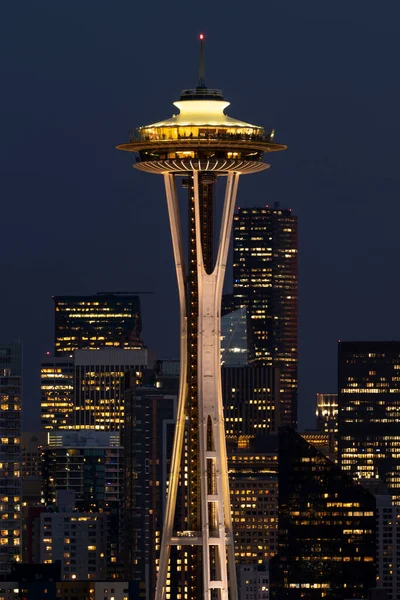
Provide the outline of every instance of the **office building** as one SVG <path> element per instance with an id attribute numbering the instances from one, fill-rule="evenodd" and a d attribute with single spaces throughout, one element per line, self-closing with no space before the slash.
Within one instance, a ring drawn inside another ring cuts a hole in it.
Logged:
<path id="1" fill-rule="evenodd" d="M 117 577 L 122 569 L 120 564 L 123 545 L 123 503 L 124 457 L 119 432 L 84 430 L 77 431 L 49 431 L 48 447 L 43 451 L 43 502 L 46 507 L 54 506 L 57 501 L 57 495 L 64 490 L 73 491 L 75 508 L 82 513 L 103 513 L 107 521 L 107 535 L 105 555 L 108 566 L 108 577 Z"/>
<path id="2" fill-rule="evenodd" d="M 229 472 L 232 518 L 235 535 L 235 560 L 237 565 L 258 566 L 264 565 L 278 550 L 278 464 L 277 435 L 266 436 L 265 434 L 253 438 L 245 436 L 234 439 L 228 439 L 228 466 Z"/>
<path id="3" fill-rule="evenodd" d="M 145 348 L 137 350 L 113 348 L 103 348 L 97 351 L 89 350 L 76 350 L 72 358 L 64 357 L 50 357 L 42 363 L 41 378 L 41 410 L 42 428 L 48 430 L 75 429 L 117 430 L 123 425 L 124 411 L 125 374 L 133 368 L 136 369 L 138 384 L 142 379 L 144 371 L 154 367 L 155 360 L 153 354 Z"/>
<path id="4" fill-rule="evenodd" d="M 398 415 L 400 411 L 400 342 L 339 342 L 338 371 L 339 380 L 338 384 L 339 392 L 338 399 L 339 409 L 338 430 L 339 466 L 355 479 L 379 478 L 385 483 L 396 504 L 400 504 L 400 436 Z"/>
<path id="5" fill-rule="evenodd" d="M 73 428 L 78 429 L 93 429 L 109 431 L 122 429 L 124 421 L 124 409 L 125 375 L 133 369 L 136 375 L 136 385 L 140 383 L 145 369 L 154 367 L 154 358 L 148 349 L 133 350 L 109 349 L 104 348 L 96 352 L 89 350 L 77 350 L 74 354 L 74 395 Z"/>
<path id="6" fill-rule="evenodd" d="M 375 497 L 356 483 L 337 466 L 290 428 L 283 428 L 280 433 L 279 448 L 279 553 L 270 560 L 270 594 L 272 599 L 300 599 L 309 600 L 353 598 L 367 599 L 370 588 L 375 588 L 376 568 L 376 504 Z"/>
<path id="7" fill-rule="evenodd" d="M 222 392 L 224 408 L 226 436 L 254 436 L 261 433 L 267 434 L 277 431 L 278 425 L 280 400 L 279 379 L 279 370 L 274 368 L 261 366 L 229 367 L 223 367 L 221 371 L 222 383 Z"/>
<path id="8" fill-rule="evenodd" d="M 97 350 L 104 347 L 114 347 L 122 349 L 135 349 L 142 348 L 144 343 L 140 340 L 141 328 L 141 313 L 139 296 L 127 293 L 99 293 L 94 295 L 82 296 L 57 296 L 53 298 L 55 310 L 55 355 L 69 355 L 78 349 L 90 349 Z"/>
<path id="9" fill-rule="evenodd" d="M 107 545 L 107 515 L 103 513 L 81 512 L 76 512 L 73 492 L 67 491 L 60 491 L 57 495 L 56 506 L 51 507 L 40 515 L 40 530 L 41 544 L 40 553 L 41 563 L 50 564 L 56 561 L 61 561 L 61 579 L 74 580 L 98 580 L 107 578 L 107 563 L 106 559 Z"/>
<path id="10" fill-rule="evenodd" d="M 233 218 L 234 244 L 233 289 L 236 306 L 246 305 L 250 313 L 252 348 L 252 359 L 255 364 L 279 368 L 281 377 L 280 418 L 281 425 L 297 425 L 297 359 L 298 337 L 297 310 L 298 283 L 297 262 L 297 217 L 293 216 L 290 209 L 274 208 L 239 208 Z"/>
<path id="11" fill-rule="evenodd" d="M 169 395 L 154 387 L 135 387 L 135 373 L 132 372 L 132 387 L 128 387 L 126 394 L 126 423 L 124 435 L 125 461 L 125 505 L 124 518 L 125 550 L 124 563 L 126 567 L 125 577 L 129 580 L 138 582 L 147 593 L 148 598 L 154 597 L 156 582 L 156 572 L 159 562 L 162 526 L 165 508 L 165 498 L 174 433 L 177 403 L 177 395 Z"/>
<path id="12" fill-rule="evenodd" d="M 22 524 L 21 520 L 22 488 L 21 465 L 21 418 L 22 396 L 22 350 L 21 343 L 15 342 L 11 344 L 0 344 L 0 428 L 1 434 L 0 457 L 0 517 L 1 521 L 0 542 L 0 578 L 11 571 L 11 562 L 21 560 L 21 534 Z"/>
<path id="13" fill-rule="evenodd" d="M 69 356 L 51 356 L 48 353 L 41 363 L 41 428 L 45 430 L 60 429 L 67 429 L 71 427 L 73 423 L 74 397 L 73 398 L 74 382 L 74 365 L 73 358 Z"/>

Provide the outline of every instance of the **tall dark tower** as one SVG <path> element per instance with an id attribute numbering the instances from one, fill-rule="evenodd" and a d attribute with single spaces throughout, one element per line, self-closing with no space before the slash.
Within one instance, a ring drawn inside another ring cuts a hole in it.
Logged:
<path id="1" fill-rule="evenodd" d="M 277 206 L 274 208 L 262 207 L 248 208 L 239 208 L 234 217 L 234 257 L 233 280 L 234 298 L 237 306 L 246 305 L 250 314 L 252 349 L 252 362 L 257 365 L 278 367 L 280 371 L 280 397 L 279 418 L 281 425 L 297 426 L 297 379 L 298 325 L 297 305 L 298 297 L 297 232 L 297 217 L 292 215 L 291 211 Z"/>
<path id="2" fill-rule="evenodd" d="M 181 571 L 186 572 L 186 583 L 179 592 L 182 599 L 237 600 L 237 592 L 222 397 L 220 361 L 220 328 L 222 292 L 239 176 L 264 170 L 270 166 L 262 162 L 264 152 L 282 151 L 287 147 L 272 142 L 273 133 L 265 134 L 263 128 L 226 116 L 224 111 L 230 104 L 223 99 L 222 91 L 206 88 L 203 65 L 203 35 L 200 35 L 201 54 L 199 82 L 197 88 L 183 90 L 179 101 L 173 103 L 181 112 L 169 119 L 140 128 L 138 137 L 117 148 L 136 154 L 135 168 L 164 176 L 180 302 L 181 372 L 177 420 L 161 548 L 156 600 L 172 598 L 168 569 L 171 547 L 178 547 Z M 176 181 L 181 176 L 189 188 L 189 264 L 185 265 Z M 212 244 L 214 225 L 214 181 L 217 176 L 225 176 L 227 180 L 218 244 L 214 255 Z M 183 515 L 184 528 L 176 517 L 178 494 Z"/>
<path id="3" fill-rule="evenodd" d="M 386 484 L 395 504 L 400 505 L 400 448 L 399 425 L 400 399 L 400 341 L 375 341 L 345 342 L 341 341 L 338 345 L 338 434 L 339 466 L 355 479 L 370 480 L 379 478 Z"/>

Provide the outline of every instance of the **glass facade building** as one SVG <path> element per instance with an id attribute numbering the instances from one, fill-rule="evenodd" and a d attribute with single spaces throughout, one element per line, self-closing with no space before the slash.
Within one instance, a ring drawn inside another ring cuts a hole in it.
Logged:
<path id="1" fill-rule="evenodd" d="M 22 345 L 18 342 L 10 344 L 0 344 L 0 429 L 1 433 L 0 458 L 0 576 L 10 572 L 12 562 L 21 560 L 22 525 L 21 518 L 22 490 L 21 464 L 22 460 L 21 451 L 21 418 L 22 396 Z"/>
<path id="2" fill-rule="evenodd" d="M 280 369 L 281 385 L 280 422 L 284 425 L 297 425 L 297 359 L 298 337 L 297 308 L 298 285 L 297 248 L 297 219 L 288 209 L 266 208 L 239 208 L 234 217 L 234 240 L 233 289 L 236 306 L 247 306 L 250 314 L 252 347 L 251 352 L 253 364 L 276 367 Z"/>
<path id="3" fill-rule="evenodd" d="M 141 329 L 141 319 L 140 298 L 136 295 L 121 293 L 99 293 L 95 295 L 83 296 L 59 296 L 53 297 L 55 309 L 55 355 L 69 354 L 78 349 L 91 349 L 96 350 L 106 346 L 128 349 L 136 349 L 144 346 L 140 339 Z"/>
<path id="4" fill-rule="evenodd" d="M 359 479 L 380 478 L 386 485 L 396 505 L 400 505 L 400 436 L 399 423 L 400 401 L 400 342 L 339 342 L 338 368 L 339 408 L 338 432 L 339 454 L 339 463 L 342 469 L 354 478 Z"/>
<path id="5" fill-rule="evenodd" d="M 376 504 L 375 497 L 354 481 L 321 453 L 290 428 L 282 428 L 279 439 L 279 553 L 270 560 L 270 599 L 305 600 L 339 600 L 355 598 L 367 600 L 369 590 L 375 587 L 376 569 Z"/>

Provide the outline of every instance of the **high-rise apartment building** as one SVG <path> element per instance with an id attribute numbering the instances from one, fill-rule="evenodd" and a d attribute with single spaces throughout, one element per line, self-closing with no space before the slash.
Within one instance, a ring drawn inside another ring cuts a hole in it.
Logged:
<path id="1" fill-rule="evenodd" d="M 367 599 L 369 590 L 375 588 L 376 568 L 376 504 L 375 497 L 356 483 L 321 453 L 307 442 L 291 428 L 283 428 L 280 433 L 279 448 L 279 553 L 270 560 L 270 598 L 275 599 L 299 600 L 342 599 L 352 598 Z"/>
<path id="2" fill-rule="evenodd" d="M 0 430 L 1 434 L 0 455 L 0 520 L 1 524 L 0 537 L 0 576 L 10 572 L 12 561 L 21 561 L 22 524 L 21 520 L 22 488 L 21 463 L 21 417 L 22 395 L 22 348 L 19 342 L 9 344 L 0 344 Z"/>
<path id="3" fill-rule="evenodd" d="M 140 298 L 136 295 L 125 293 L 99 293 L 94 295 L 82 296 L 54 296 L 55 310 L 55 355 L 69 354 L 78 349 L 99 349 L 105 346 L 127 349 L 133 349 L 142 348 L 144 343 L 140 340 L 141 326 Z"/>
<path id="4" fill-rule="evenodd" d="M 42 458 L 43 478 L 43 502 L 46 507 L 56 506 L 57 495 L 66 490 L 73 492 L 75 510 L 87 513 L 103 513 L 107 521 L 107 535 L 105 551 L 105 559 L 108 564 L 108 573 L 110 577 L 119 575 L 122 569 L 120 565 L 123 537 L 123 481 L 124 459 L 119 431 L 105 431 L 51 431 L 48 435 L 48 446 L 44 449 Z"/>
<path id="5" fill-rule="evenodd" d="M 298 285 L 297 250 L 297 217 L 293 216 L 289 209 L 274 208 L 239 208 L 234 217 L 234 247 L 233 286 L 234 296 L 237 306 L 246 305 L 250 313 L 252 348 L 251 356 L 254 364 L 279 367 L 281 380 L 280 413 L 280 421 L 282 425 L 297 425 L 297 359 L 298 337 L 297 309 Z"/>
<path id="6" fill-rule="evenodd" d="M 106 548 L 107 536 L 107 516 L 103 513 L 84 513 L 75 511 L 73 496 L 70 492 L 62 491 L 57 494 L 57 501 L 53 510 L 42 512 L 40 516 L 40 557 L 42 563 L 50 564 L 60 560 L 61 566 L 61 578 L 68 580 L 98 580 L 107 578 Z"/>
<path id="7" fill-rule="evenodd" d="M 385 483 L 396 504 L 400 504 L 400 434 L 399 427 L 400 395 L 400 342 L 339 342 L 338 371 L 338 398 L 339 410 L 338 429 L 339 461 L 340 467 L 355 479 L 379 478 Z"/>

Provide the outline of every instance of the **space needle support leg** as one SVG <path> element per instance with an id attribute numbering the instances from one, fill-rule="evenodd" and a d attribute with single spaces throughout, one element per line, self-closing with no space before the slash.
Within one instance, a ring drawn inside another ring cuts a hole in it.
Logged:
<path id="1" fill-rule="evenodd" d="M 220 358 L 220 319 L 223 283 L 224 279 L 236 198 L 239 174 L 232 172 L 228 174 L 216 264 L 212 273 L 207 273 L 204 267 L 201 234 L 199 175 L 195 170 L 193 174 L 195 205 L 195 220 L 199 311 L 198 316 L 198 385 L 199 431 L 201 488 L 200 494 L 202 529 L 204 600 L 210 600 L 212 590 L 219 590 L 219 599 L 224 600 L 237 600 L 237 591 L 227 461 L 222 395 Z"/>
<path id="2" fill-rule="evenodd" d="M 184 257 L 181 227 L 175 177 L 171 174 L 165 173 L 164 179 L 171 232 L 178 287 L 180 306 L 180 380 L 177 413 L 168 491 L 161 544 L 160 559 L 155 596 L 155 600 L 165 600 L 168 568 L 176 505 L 184 436 L 185 420 L 185 404 L 187 393 L 187 382 L 186 378 L 187 364 L 187 322 L 185 276 Z"/>
<path id="3" fill-rule="evenodd" d="M 216 371 L 219 414 L 218 425 L 221 459 L 221 473 L 223 502 L 225 509 L 224 513 L 226 537 L 227 541 L 227 552 L 230 594 L 230 600 L 238 600 L 237 582 L 235 561 L 234 542 L 232 522 L 226 444 L 223 409 L 220 350 L 221 330 L 221 313 L 222 293 L 229 247 L 231 236 L 236 199 L 239 180 L 239 173 L 228 174 L 227 190 L 221 226 L 219 250 L 216 263 L 217 277 L 216 288 L 216 295 L 215 299 L 216 303 L 215 309 L 218 316 L 218 341 L 219 345 L 218 352 L 219 367 Z M 231 187 L 229 192 L 228 183 Z"/>

